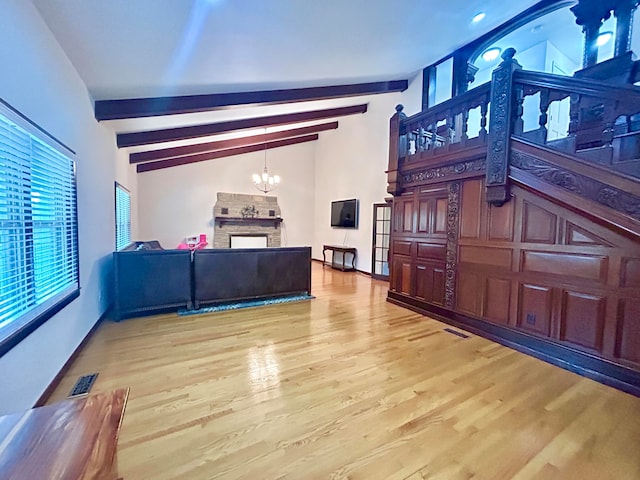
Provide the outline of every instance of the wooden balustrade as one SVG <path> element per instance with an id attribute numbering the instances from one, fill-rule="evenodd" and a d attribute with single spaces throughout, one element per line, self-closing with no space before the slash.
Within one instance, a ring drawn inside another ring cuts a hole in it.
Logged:
<path id="1" fill-rule="evenodd" d="M 513 97 L 513 106 L 509 108 L 506 120 L 511 126 L 511 134 L 537 144 L 575 155 L 585 160 L 608 167 L 628 175 L 640 177 L 640 87 L 629 85 L 615 85 L 599 81 L 516 69 L 512 76 L 513 88 L 508 90 Z M 488 145 L 492 83 L 489 82 L 413 116 L 407 117 L 399 110 L 392 120 L 390 141 L 389 192 L 395 194 L 402 190 L 398 172 L 418 163 L 435 163 L 460 150 Z M 532 111 L 535 107 L 535 127 L 531 128 Z M 559 102 L 568 102 L 563 111 Z M 537 101 L 532 102 L 531 97 L 537 97 Z"/>
<path id="2" fill-rule="evenodd" d="M 411 157 L 416 155 L 421 158 L 436 156 L 469 146 L 475 146 L 479 143 L 486 143 L 487 133 L 487 116 L 489 109 L 490 83 L 486 83 L 463 94 L 440 104 L 421 113 L 402 120 L 402 131 L 406 137 L 398 143 L 399 151 L 399 157 L 407 160 Z M 476 124 L 469 126 L 470 119 L 474 117 L 471 112 L 477 109 L 479 113 L 475 116 Z"/>
<path id="3" fill-rule="evenodd" d="M 536 72 L 518 71 L 514 76 L 516 99 L 520 106 L 524 106 L 528 97 L 538 96 L 538 124 L 536 129 L 525 131 L 514 127 L 513 133 L 537 144 L 547 146 L 636 177 L 640 177 L 640 152 L 638 148 L 640 132 L 640 88 L 632 85 L 614 85 L 591 80 Z M 568 127 L 561 138 L 549 138 L 549 111 L 552 104 L 570 98 L 565 120 Z M 523 108 L 515 110 L 513 124 L 523 123 L 523 117 L 530 113 Z"/>

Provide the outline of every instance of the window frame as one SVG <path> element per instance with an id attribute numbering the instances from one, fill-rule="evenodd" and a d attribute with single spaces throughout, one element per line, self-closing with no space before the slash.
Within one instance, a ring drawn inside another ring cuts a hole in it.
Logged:
<path id="1" fill-rule="evenodd" d="M 77 159 L 75 151 L 70 148 L 3 100 L 0 98 L 0 114 L 10 122 L 15 124 L 30 136 L 30 138 L 42 143 L 65 157 L 71 162 L 72 172 L 68 178 L 72 191 L 70 197 L 73 202 L 71 213 L 73 219 L 68 224 L 72 229 L 70 237 L 74 247 L 71 251 L 72 260 L 75 264 L 74 269 L 75 277 L 69 284 L 62 288 L 53 295 L 22 314 L 0 330 L 0 358 L 4 355 L 37 329 L 63 309 L 80 295 L 80 253 L 78 219 Z M 33 249 L 25 248 L 26 254 L 29 258 L 29 262 L 23 271 L 34 267 Z M 29 168 L 33 165 L 30 159 Z"/>
<path id="2" fill-rule="evenodd" d="M 131 191 L 115 180 L 114 185 L 114 202 L 115 236 L 115 251 L 120 251 L 131 243 Z M 118 208 L 119 204 L 118 199 L 118 191 L 120 190 L 128 196 L 128 221 L 127 225 L 128 229 L 128 236 L 129 242 L 125 245 L 119 247 L 118 243 L 119 235 L 119 226 L 121 225 L 119 222 L 119 212 Z"/>

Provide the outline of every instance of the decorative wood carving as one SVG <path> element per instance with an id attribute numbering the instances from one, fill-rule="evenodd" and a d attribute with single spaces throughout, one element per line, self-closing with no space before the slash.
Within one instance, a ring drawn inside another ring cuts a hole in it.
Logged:
<path id="1" fill-rule="evenodd" d="M 401 183 L 403 187 L 418 185 L 436 181 L 439 182 L 445 181 L 470 172 L 480 172 L 484 171 L 486 167 L 486 163 L 484 159 L 479 159 L 447 165 L 440 167 L 428 168 L 418 171 L 402 175 L 401 179 Z"/>
<path id="2" fill-rule="evenodd" d="M 579 174 L 566 170 L 522 152 L 512 151 L 511 160 L 511 165 L 536 176 L 541 179 L 578 195 L 584 198 L 598 203 L 604 206 L 614 209 L 640 221 L 640 197 L 612 186 Z"/>
<path id="3" fill-rule="evenodd" d="M 448 186 L 447 225 L 446 261 L 445 282 L 445 306 L 449 308 L 454 308 L 456 301 L 455 295 L 456 287 L 457 254 L 459 225 L 460 195 L 460 182 L 451 182 Z"/>
<path id="4" fill-rule="evenodd" d="M 508 176 L 509 145 L 512 129 L 511 119 L 514 103 L 514 91 L 512 78 L 515 71 L 522 69 L 514 57 L 515 49 L 509 47 L 502 55 L 503 61 L 494 71 L 492 76 L 490 120 L 489 125 L 489 148 L 487 153 L 486 180 L 487 201 L 493 205 L 500 206 L 509 199 Z"/>

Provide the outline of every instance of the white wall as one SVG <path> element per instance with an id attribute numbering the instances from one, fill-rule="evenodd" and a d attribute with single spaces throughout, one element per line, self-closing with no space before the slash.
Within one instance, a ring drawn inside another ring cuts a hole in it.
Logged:
<path id="1" fill-rule="evenodd" d="M 422 77 L 420 72 L 411 82 L 408 90 L 404 92 L 370 96 L 360 100 L 369 102 L 366 114 L 344 117 L 340 119 L 339 128 L 318 143 L 316 150 L 316 158 L 315 231 L 312 254 L 313 258 L 322 259 L 322 244 L 345 245 L 356 247 L 358 252 L 356 266 L 358 270 L 371 273 L 372 233 L 373 204 L 384 202 L 385 198 L 390 196 L 387 192 L 387 176 L 385 172 L 388 166 L 389 146 L 389 120 L 395 112 L 395 106 L 401 102 L 405 107 L 404 112 L 409 116 L 418 112 L 421 104 Z M 357 198 L 359 202 L 359 228 L 354 229 L 331 228 L 330 223 L 330 201 Z"/>
<path id="2" fill-rule="evenodd" d="M 264 152 L 256 152 L 247 154 L 223 158 L 138 174 L 139 231 L 138 240 L 159 240 L 164 248 L 174 248 L 186 237 L 206 232 L 210 246 L 213 239 L 213 210 L 218 192 L 262 195 L 253 185 L 251 178 L 252 174 L 261 172 L 264 164 Z M 268 195 L 277 197 L 283 220 L 283 246 L 310 246 L 313 240 L 314 169 L 316 141 L 267 150 L 267 165 L 270 173 L 280 175 L 282 184 Z M 319 141 L 333 132 L 322 132 Z"/>
<path id="3" fill-rule="evenodd" d="M 92 104 L 84 84 L 31 3 L 24 0 L 3 0 L 0 18 L 0 63 L 2 70 L 0 77 L 0 97 L 77 152 L 80 267 L 81 295 L 69 305 L 6 354 L 0 358 L 0 414 L 30 408 L 35 402 L 106 308 L 107 298 L 100 291 L 108 272 L 114 243 L 114 186 L 116 153 L 113 132 L 94 121 Z"/>

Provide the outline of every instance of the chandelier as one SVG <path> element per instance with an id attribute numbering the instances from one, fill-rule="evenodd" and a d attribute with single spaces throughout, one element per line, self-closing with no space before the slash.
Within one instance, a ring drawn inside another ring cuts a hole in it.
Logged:
<path id="1" fill-rule="evenodd" d="M 265 194 L 275 189 L 279 185 L 280 181 L 280 177 L 277 175 L 270 175 L 267 168 L 267 145 L 265 142 L 264 155 L 264 168 L 262 174 L 254 173 L 252 177 L 253 182 L 256 188 L 261 191 Z M 265 133 L 266 135 L 266 128 Z"/>

